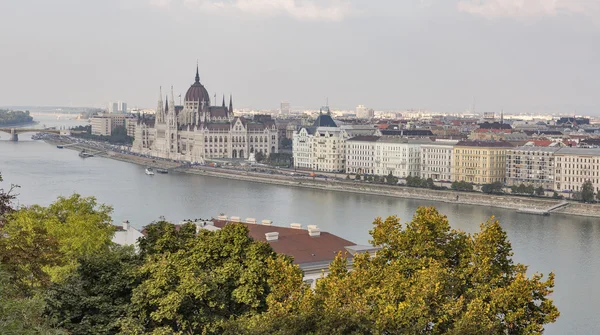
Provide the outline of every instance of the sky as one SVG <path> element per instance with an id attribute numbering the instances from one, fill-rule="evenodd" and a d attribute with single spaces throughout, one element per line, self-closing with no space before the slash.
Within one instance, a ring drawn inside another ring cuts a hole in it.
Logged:
<path id="1" fill-rule="evenodd" d="M 156 108 L 160 85 L 165 95 L 174 86 L 175 96 L 182 95 L 193 82 L 198 61 L 201 80 L 211 95 L 216 94 L 219 104 L 223 95 L 233 94 L 234 108 L 276 109 L 282 101 L 290 102 L 293 109 L 317 109 L 328 101 L 333 109 L 351 109 L 360 104 L 379 110 L 419 109 L 443 112 L 461 112 L 474 107 L 475 111 L 515 113 L 538 112 L 600 115 L 600 0 L 0 0 L 0 105 L 77 106 L 106 106 L 109 101 L 126 100 L 130 106 Z"/>

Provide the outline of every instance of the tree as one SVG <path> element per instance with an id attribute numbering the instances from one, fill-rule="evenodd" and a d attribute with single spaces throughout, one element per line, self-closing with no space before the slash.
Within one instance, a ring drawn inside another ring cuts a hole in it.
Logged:
<path id="1" fill-rule="evenodd" d="M 255 158 L 256 162 L 261 162 L 265 159 L 265 155 L 261 152 L 263 151 L 259 151 L 255 153 Z"/>
<path id="2" fill-rule="evenodd" d="M 355 176 L 355 180 L 356 180 L 360 181 L 361 179 L 361 175 L 357 173 Z"/>
<path id="3" fill-rule="evenodd" d="M 123 331 L 128 334 L 136 332 L 162 334 L 184 333 L 189 334 L 221 334 L 223 325 L 231 318 L 264 312 L 267 306 L 267 297 L 272 291 L 270 287 L 274 275 L 268 267 L 278 258 L 267 243 L 254 241 L 248 235 L 248 229 L 240 224 L 230 224 L 217 231 L 200 230 L 197 237 L 187 241 L 185 247 L 173 252 L 148 255 L 138 272 L 141 283 L 133 291 L 131 307 L 127 318 L 123 323 Z M 162 245 L 177 244 L 178 236 L 165 236 L 164 241 L 158 240 Z M 285 259 L 284 264 L 291 265 L 291 260 Z"/>
<path id="4" fill-rule="evenodd" d="M 467 182 L 463 181 L 454 181 L 451 185 L 451 189 L 459 191 L 473 191 L 473 185 Z"/>
<path id="5" fill-rule="evenodd" d="M 12 184 L 11 185 L 7 192 L 2 188 L 0 188 L 0 227 L 6 215 L 13 211 L 13 202 L 16 198 L 16 194 L 14 192 L 19 186 Z M 0 182 L 3 181 L 1 173 L 0 175 Z"/>
<path id="6" fill-rule="evenodd" d="M 10 214 L 2 230 L 8 237 L 3 243 L 5 249 L 14 252 L 23 248 L 23 243 L 27 246 L 23 252 L 27 254 L 34 253 L 39 246 L 43 246 L 42 250 L 48 257 L 40 265 L 45 273 L 49 275 L 52 281 L 59 281 L 76 268 L 78 258 L 87 255 L 93 255 L 105 249 L 110 245 L 114 230 L 110 215 L 112 208 L 104 205 L 98 205 L 94 197 L 85 198 L 75 194 L 70 197 L 59 197 L 54 203 L 47 207 L 35 205 L 30 207 L 20 209 Z M 36 262 L 28 258 L 23 260 L 22 268 L 28 268 L 27 262 Z M 53 242 L 58 248 L 59 259 L 55 259 L 54 250 Z"/>
<path id="7" fill-rule="evenodd" d="M 398 178 L 393 175 L 391 171 L 390 172 L 386 178 L 386 182 L 391 185 L 394 185 L 398 183 Z"/>
<path id="8" fill-rule="evenodd" d="M 497 181 L 490 184 L 486 184 L 482 186 L 482 191 L 483 193 L 492 194 L 501 194 L 503 193 L 504 185 L 502 182 Z"/>
<path id="9" fill-rule="evenodd" d="M 587 203 L 594 202 L 594 188 L 592 183 L 590 180 L 586 180 L 582 186 L 581 193 L 581 199 L 582 201 Z"/>
<path id="10" fill-rule="evenodd" d="M 558 199 L 562 197 L 560 196 L 559 195 L 555 190 L 552 197 L 555 199 Z"/>
<path id="11" fill-rule="evenodd" d="M 429 178 L 425 180 L 422 180 L 422 187 L 428 188 L 432 189 L 435 188 L 434 180 L 431 178 Z"/>
<path id="12" fill-rule="evenodd" d="M 70 334 L 117 334 L 120 329 L 119 319 L 125 316 L 129 305 L 132 291 L 137 284 L 135 280 L 135 270 L 139 263 L 139 258 L 135 253 L 132 247 L 124 247 L 113 244 L 109 249 L 94 255 L 87 255 L 80 258 L 78 268 L 62 282 L 52 285 L 45 294 L 46 308 L 46 314 L 56 321 L 56 326 L 68 330 Z"/>
<path id="13" fill-rule="evenodd" d="M 351 178 L 349 174 L 347 174 L 346 179 L 346 180 L 350 180 Z"/>
<path id="14" fill-rule="evenodd" d="M 554 322 L 560 313 L 548 297 L 554 287 L 554 276 L 551 272 L 546 280 L 539 274 L 527 275 L 525 266 L 513 263 L 511 246 L 499 223 L 493 219 L 481 225 L 480 233 L 472 235 L 451 229 L 447 219 L 433 208 L 420 207 L 410 223 L 403 225 L 397 217 L 375 220 L 371 243 L 381 248 L 373 257 L 366 253 L 353 255 L 353 271 L 347 271 L 347 259 L 339 254 L 330 266 L 328 276 L 318 281 L 314 292 L 299 285 L 294 289 L 288 289 L 286 299 L 270 304 L 267 312 L 234 322 L 232 329 L 244 329 L 247 334 L 489 334 L 535 334 L 543 332 L 545 324 Z"/>
<path id="15" fill-rule="evenodd" d="M 172 223 L 168 222 L 161 218 L 159 222 L 154 222 L 145 227 L 145 236 L 138 240 L 138 244 L 140 256 L 144 258 L 148 256 L 169 253 L 175 253 L 186 246 L 187 243 L 196 238 L 196 229 L 195 225 L 191 223 L 187 223 L 181 226 L 177 229 Z"/>
<path id="16" fill-rule="evenodd" d="M 541 186 L 539 186 L 535 191 L 536 195 L 539 196 L 544 196 L 545 194 L 545 189 Z"/>
<path id="17" fill-rule="evenodd" d="M 66 334 L 66 332 L 53 328 L 50 324 L 49 320 L 43 316 L 44 306 L 44 301 L 39 297 L 24 296 L 21 288 L 14 283 L 10 274 L 4 271 L 0 265 L 0 334 L 38 335 L 39 334 L 53 335 Z"/>

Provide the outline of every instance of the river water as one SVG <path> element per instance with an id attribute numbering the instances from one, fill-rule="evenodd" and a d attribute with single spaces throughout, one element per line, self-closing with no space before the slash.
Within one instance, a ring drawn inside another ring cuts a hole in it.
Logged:
<path id="1" fill-rule="evenodd" d="M 360 244 L 368 243 L 372 220 L 378 216 L 398 215 L 403 221 L 409 221 L 418 206 L 433 205 L 448 217 L 453 228 L 475 233 L 479 228 L 479 224 L 494 215 L 506 230 L 515 252 L 514 261 L 529 265 L 530 272 L 556 273 L 556 287 L 553 297 L 562 315 L 557 322 L 547 327 L 547 334 L 600 334 L 600 313 L 597 306 L 600 301 L 600 289 L 596 288 L 600 280 L 600 219 L 557 215 L 545 217 L 522 214 L 503 209 L 432 202 L 288 187 L 176 173 L 148 176 L 144 174 L 144 167 L 98 157 L 81 159 L 74 150 L 63 149 L 41 142 L 28 140 L 30 135 L 22 134 L 18 143 L 7 141 L 8 135 L 0 132 L 0 170 L 5 181 L 0 186 L 6 188 L 9 183 L 20 184 L 19 203 L 23 205 L 35 204 L 48 205 L 59 195 L 68 196 L 75 192 L 87 196 L 95 196 L 99 202 L 114 206 L 113 220 L 117 223 L 127 219 L 135 226 L 141 227 L 163 216 L 174 223 L 184 219 L 216 217 L 220 213 L 235 216 L 274 220 L 274 224 L 287 226 L 291 223 L 315 224 L 324 230 Z M 47 126 L 72 126 L 85 123 L 74 120 L 55 120 L 49 117 L 35 117 Z"/>

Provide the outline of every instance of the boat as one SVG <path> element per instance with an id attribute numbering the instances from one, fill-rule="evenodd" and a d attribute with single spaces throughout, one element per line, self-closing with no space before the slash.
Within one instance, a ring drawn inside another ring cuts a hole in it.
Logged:
<path id="1" fill-rule="evenodd" d="M 162 169 L 160 168 L 155 171 L 158 173 L 163 174 L 167 174 L 168 172 L 168 170 L 166 169 Z"/>
<path id="2" fill-rule="evenodd" d="M 145 169 L 145 173 L 148 175 L 154 175 L 154 172 L 152 168 L 149 167 Z"/>
<path id="3" fill-rule="evenodd" d="M 57 145 L 57 148 L 62 149 L 65 147 L 62 145 Z"/>
<path id="4" fill-rule="evenodd" d="M 90 153 L 85 152 L 85 150 L 84 150 L 79 153 L 79 157 L 83 158 L 87 158 L 95 156 L 94 155 Z"/>

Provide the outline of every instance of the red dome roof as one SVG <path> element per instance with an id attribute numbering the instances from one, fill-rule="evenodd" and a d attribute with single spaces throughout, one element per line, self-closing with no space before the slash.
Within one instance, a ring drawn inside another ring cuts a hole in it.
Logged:
<path id="1" fill-rule="evenodd" d="M 199 74 L 197 69 L 195 81 L 188 90 L 185 96 L 185 101 L 206 101 L 207 105 L 210 105 L 210 98 L 208 93 L 206 89 L 200 82 Z"/>

